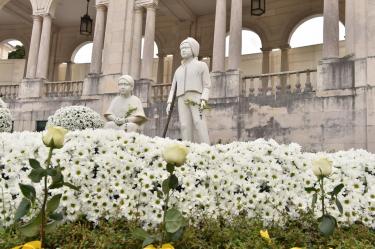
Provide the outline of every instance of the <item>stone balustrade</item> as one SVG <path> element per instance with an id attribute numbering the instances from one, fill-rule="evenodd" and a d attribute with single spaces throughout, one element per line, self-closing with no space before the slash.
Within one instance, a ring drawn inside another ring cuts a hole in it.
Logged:
<path id="1" fill-rule="evenodd" d="M 282 93 L 293 93 L 310 92 L 316 90 L 316 76 L 317 70 L 307 69 L 308 70 L 294 71 L 289 71 L 285 72 L 255 75 L 246 76 L 242 77 L 241 92 L 241 96 L 247 96 L 270 95 L 274 95 Z"/>
<path id="2" fill-rule="evenodd" d="M 3 99 L 4 100 L 12 100 L 17 98 L 19 90 L 19 84 L 10 84 L 8 85 L 0 85 L 0 95 Z"/>
<path id="3" fill-rule="evenodd" d="M 152 94 L 153 94 L 152 98 L 154 102 L 165 102 L 167 101 L 171 86 L 170 82 L 169 84 L 158 84 L 152 85 Z"/>
<path id="4" fill-rule="evenodd" d="M 82 94 L 83 85 L 83 81 L 59 81 L 57 82 L 45 82 L 44 87 L 44 96 L 49 97 L 80 97 Z"/>

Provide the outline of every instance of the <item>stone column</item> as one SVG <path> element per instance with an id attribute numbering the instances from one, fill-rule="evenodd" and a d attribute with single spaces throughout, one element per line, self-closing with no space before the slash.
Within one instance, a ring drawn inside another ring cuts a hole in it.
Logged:
<path id="1" fill-rule="evenodd" d="M 100 74 L 102 69 L 101 70 L 102 64 L 102 57 L 104 42 L 105 32 L 107 7 L 101 4 L 96 6 L 97 11 L 96 13 L 95 30 L 93 44 L 92 56 L 90 68 L 90 73 L 93 74 Z"/>
<path id="2" fill-rule="evenodd" d="M 69 60 L 66 64 L 66 68 L 65 81 L 71 81 L 72 79 L 72 62 L 70 61 Z"/>
<path id="3" fill-rule="evenodd" d="M 138 80 L 140 78 L 141 56 L 142 47 L 141 40 L 142 42 L 143 16 L 143 8 L 141 7 L 135 7 L 134 22 L 134 28 L 132 46 L 133 47 L 131 55 L 131 75 L 134 79 Z"/>
<path id="4" fill-rule="evenodd" d="M 232 0 L 231 7 L 230 31 L 229 54 L 229 62 L 228 64 L 229 70 L 238 70 L 240 65 L 241 56 L 242 42 L 242 0 Z"/>
<path id="5" fill-rule="evenodd" d="M 283 72 L 289 71 L 289 51 L 290 47 L 289 45 L 285 45 L 280 48 L 281 50 L 281 56 L 280 71 Z M 280 81 L 280 83 L 282 91 L 285 91 L 287 83 L 287 76 L 283 75 L 285 76 L 281 76 Z"/>
<path id="6" fill-rule="evenodd" d="M 152 79 L 153 63 L 154 48 L 155 32 L 155 25 L 156 9 L 156 5 L 157 4 L 153 3 L 146 6 L 147 12 L 144 41 L 143 57 L 142 64 L 142 69 L 141 78 L 144 79 Z"/>
<path id="7" fill-rule="evenodd" d="M 122 73 L 128 75 L 126 74 L 130 74 L 130 66 L 132 53 L 133 33 L 133 26 L 134 8 L 135 0 L 127 0 L 127 10 L 126 14 L 125 31 L 124 36 L 125 34 L 124 41 L 123 62 L 122 69 Z"/>
<path id="8" fill-rule="evenodd" d="M 346 54 L 349 55 L 354 54 L 355 50 L 355 5 L 355 0 L 346 0 L 345 3 L 345 27 L 346 33 L 345 37 L 346 49 Z"/>
<path id="9" fill-rule="evenodd" d="M 339 58 L 339 4 L 338 0 L 324 0 L 324 22 L 323 45 L 323 59 L 335 58 Z"/>
<path id="10" fill-rule="evenodd" d="M 38 58 L 39 47 L 40 43 L 41 32 L 42 24 L 42 18 L 39 16 L 33 16 L 33 25 L 31 39 L 29 53 L 27 63 L 27 69 L 26 78 L 35 78 L 36 74 Z"/>
<path id="11" fill-rule="evenodd" d="M 43 23 L 39 50 L 37 68 L 37 78 L 46 79 L 47 79 L 48 67 L 50 48 L 51 38 L 51 34 L 52 20 L 51 15 L 47 14 L 43 16 Z"/>
<path id="12" fill-rule="evenodd" d="M 159 57 L 158 64 L 158 70 L 157 79 L 157 83 L 164 83 L 164 61 L 165 55 L 161 53 L 159 53 L 158 56 Z"/>
<path id="13" fill-rule="evenodd" d="M 217 0 L 216 3 L 215 27 L 214 38 L 213 52 L 212 61 L 212 71 L 215 72 L 224 72 L 225 70 L 225 50 L 226 28 L 226 0 Z"/>
<path id="14" fill-rule="evenodd" d="M 262 48 L 262 74 L 266 74 L 270 73 L 270 55 L 271 49 L 266 48 Z M 263 78 L 262 81 L 262 87 L 265 91 L 267 89 L 268 85 L 268 78 Z"/>

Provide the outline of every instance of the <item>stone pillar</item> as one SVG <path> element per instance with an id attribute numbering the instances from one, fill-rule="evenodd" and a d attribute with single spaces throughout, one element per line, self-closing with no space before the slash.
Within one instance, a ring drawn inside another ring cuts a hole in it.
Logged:
<path id="1" fill-rule="evenodd" d="M 135 0 L 127 0 L 127 9 L 126 16 L 125 31 L 124 36 L 125 34 L 124 41 L 123 62 L 122 69 L 122 73 L 127 75 L 130 74 L 130 69 L 132 53 L 133 33 L 133 26 L 134 8 Z"/>
<path id="2" fill-rule="evenodd" d="M 345 37 L 346 49 L 346 54 L 349 55 L 354 54 L 355 50 L 355 0 L 346 0 L 345 3 L 345 27 L 346 33 Z"/>
<path id="3" fill-rule="evenodd" d="M 161 53 L 159 53 L 158 56 L 159 57 L 158 64 L 158 70 L 157 79 L 157 83 L 164 83 L 164 61 L 165 55 Z"/>
<path id="4" fill-rule="evenodd" d="M 242 0 L 232 0 L 231 7 L 230 30 L 229 54 L 229 58 L 228 69 L 231 70 L 239 70 L 240 62 L 241 58 L 242 42 Z"/>
<path id="5" fill-rule="evenodd" d="M 289 52 L 290 46 L 288 45 L 284 45 L 286 46 L 281 47 L 281 56 L 280 71 L 282 72 L 289 71 Z"/>
<path id="6" fill-rule="evenodd" d="M 46 79 L 47 79 L 48 70 L 49 58 L 50 48 L 51 38 L 51 34 L 52 20 L 51 15 L 47 14 L 43 16 L 43 23 L 39 50 L 37 68 L 37 78 Z"/>
<path id="7" fill-rule="evenodd" d="M 142 40 L 143 18 L 143 8 L 141 7 L 137 7 L 135 8 L 134 21 L 134 26 L 132 46 L 133 47 L 131 55 L 131 75 L 134 79 L 138 80 L 140 78 L 141 56 L 142 46 L 141 42 Z"/>
<path id="8" fill-rule="evenodd" d="M 225 50 L 226 28 L 226 0 L 217 0 L 216 3 L 215 27 L 214 37 L 213 54 L 211 62 L 212 60 L 212 71 L 215 72 L 224 72 L 225 70 Z"/>
<path id="9" fill-rule="evenodd" d="M 66 64 L 66 68 L 65 81 L 71 81 L 72 79 L 72 62 L 70 61 L 69 60 Z"/>
<path id="10" fill-rule="evenodd" d="M 266 74 L 270 73 L 270 55 L 271 49 L 266 48 L 262 48 L 262 74 Z M 268 85 L 268 78 L 263 78 L 262 81 L 262 87 L 265 91 L 267 89 Z"/>
<path id="11" fill-rule="evenodd" d="M 41 32 L 42 24 L 42 18 L 39 16 L 33 16 L 33 25 L 31 39 L 29 53 L 27 63 L 27 69 L 26 78 L 35 78 L 36 74 L 38 58 L 39 47 L 40 43 Z"/>
<path id="12" fill-rule="evenodd" d="M 339 58 L 339 4 L 338 0 L 324 0 L 324 22 L 323 45 L 323 59 L 335 58 Z"/>
<path id="13" fill-rule="evenodd" d="M 155 32 L 155 25 L 156 9 L 156 5 L 157 4 L 153 3 L 146 6 L 147 12 L 144 41 L 143 57 L 142 64 L 142 69 L 141 78 L 144 79 L 152 79 L 153 63 L 154 48 Z"/>
<path id="14" fill-rule="evenodd" d="M 96 6 L 97 11 L 96 13 L 96 17 L 95 30 L 93 44 L 92 56 L 90 68 L 90 73 L 93 74 L 100 74 L 102 69 L 102 57 L 104 42 L 105 32 L 107 7 L 101 4 Z"/>

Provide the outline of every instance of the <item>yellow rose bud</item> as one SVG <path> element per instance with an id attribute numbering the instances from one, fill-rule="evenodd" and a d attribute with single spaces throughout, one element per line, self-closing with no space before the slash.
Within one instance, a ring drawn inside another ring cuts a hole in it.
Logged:
<path id="1" fill-rule="evenodd" d="M 42 139 L 44 144 L 48 147 L 56 148 L 58 149 L 63 147 L 64 143 L 64 139 L 65 135 L 68 131 L 65 129 L 61 127 L 57 126 L 51 126 L 47 127 L 47 132 L 43 134 L 43 135 Z"/>
<path id="2" fill-rule="evenodd" d="M 18 246 L 11 249 L 22 249 L 20 248 L 25 249 L 41 249 L 41 242 L 39 241 L 31 241 L 33 242 L 29 242 L 21 246 Z"/>
<path id="3" fill-rule="evenodd" d="M 269 235 L 268 230 L 260 230 L 260 236 L 264 239 L 269 243 L 271 243 L 271 239 Z"/>
<path id="4" fill-rule="evenodd" d="M 143 248 L 145 249 L 156 249 L 153 245 L 149 245 L 145 247 Z"/>
<path id="5" fill-rule="evenodd" d="M 163 157 L 166 162 L 171 164 L 175 164 L 176 166 L 180 166 L 184 164 L 186 160 L 186 157 L 188 153 L 188 151 L 187 147 L 184 146 L 179 144 L 174 144 L 167 146 L 164 150 L 162 154 Z"/>
<path id="6" fill-rule="evenodd" d="M 332 162 L 326 158 L 320 158 L 320 159 L 313 161 L 312 170 L 315 175 L 319 177 L 321 176 L 325 176 L 326 177 L 332 174 Z"/>
<path id="7" fill-rule="evenodd" d="M 174 247 L 169 243 L 164 244 L 162 245 L 162 249 L 174 249 Z"/>

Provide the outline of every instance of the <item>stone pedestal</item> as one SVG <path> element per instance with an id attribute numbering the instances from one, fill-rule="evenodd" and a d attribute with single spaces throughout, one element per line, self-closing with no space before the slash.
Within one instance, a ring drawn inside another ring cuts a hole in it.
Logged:
<path id="1" fill-rule="evenodd" d="M 238 70 L 230 70 L 224 73 L 220 72 L 213 72 L 211 73 L 211 77 L 212 85 L 210 93 L 210 99 L 217 98 L 228 98 L 239 97 L 240 90 L 241 76 L 240 71 Z"/>
<path id="2" fill-rule="evenodd" d="M 20 86 L 19 93 L 19 98 L 21 99 L 38 98 L 42 97 L 43 93 L 43 89 L 44 81 L 43 79 L 23 79 Z"/>
<path id="3" fill-rule="evenodd" d="M 144 107 L 149 107 L 151 103 L 151 85 L 154 84 L 153 80 L 145 79 L 139 79 L 141 80 L 136 80 L 134 88 L 134 95 L 141 99 L 142 102 Z"/>
<path id="4" fill-rule="evenodd" d="M 325 91 L 330 90 L 336 90 L 353 89 L 354 85 L 354 61 L 343 58 L 344 59 L 329 59 L 321 60 L 318 66 L 317 79 L 317 92 Z"/>
<path id="5" fill-rule="evenodd" d="M 97 95 L 98 93 L 98 88 L 99 84 L 100 76 L 99 74 L 90 73 L 85 79 L 83 85 L 82 95 L 84 96 Z"/>

